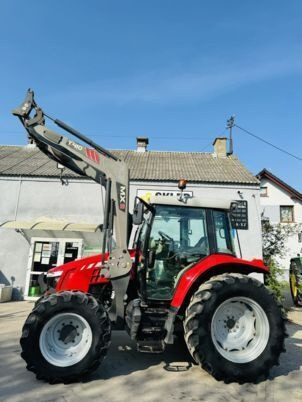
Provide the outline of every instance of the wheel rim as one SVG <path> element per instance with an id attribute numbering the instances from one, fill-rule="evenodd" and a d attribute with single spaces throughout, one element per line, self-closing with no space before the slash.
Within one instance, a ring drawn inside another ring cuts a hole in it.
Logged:
<path id="1" fill-rule="evenodd" d="M 92 331 L 86 319 L 79 315 L 74 313 L 60 313 L 50 319 L 44 326 L 41 332 L 39 340 L 40 351 L 45 359 L 51 364 L 55 366 L 64 367 L 71 366 L 79 362 L 87 355 L 92 343 Z"/>
<path id="2" fill-rule="evenodd" d="M 250 298 L 244 297 L 235 297 L 227 300 L 220 305 L 216 310 L 213 316 L 211 324 L 211 334 L 212 340 L 216 348 L 221 355 L 228 360 L 235 363 L 247 363 L 256 359 L 264 350 L 268 342 L 270 330 L 269 323 L 266 314 L 260 305 Z"/>
<path id="3" fill-rule="evenodd" d="M 293 296 L 295 299 L 297 296 L 298 290 L 297 286 L 297 282 L 296 277 L 294 273 L 293 272 L 290 276 L 290 283 Z"/>

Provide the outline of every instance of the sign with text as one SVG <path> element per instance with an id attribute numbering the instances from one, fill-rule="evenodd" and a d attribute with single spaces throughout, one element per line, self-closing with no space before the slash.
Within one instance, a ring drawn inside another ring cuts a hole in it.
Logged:
<path id="1" fill-rule="evenodd" d="M 180 196 L 181 192 L 180 191 L 162 190 L 144 190 L 138 189 L 137 192 L 137 196 L 144 199 L 148 202 L 149 202 L 148 198 L 150 199 L 151 196 L 160 196 L 168 198 L 171 197 Z M 191 191 L 183 191 L 183 195 L 186 197 L 191 198 L 193 197 L 193 192 Z"/>
<path id="2" fill-rule="evenodd" d="M 243 200 L 239 200 L 234 202 L 234 206 L 231 209 L 230 217 L 232 226 L 234 229 L 247 230 L 248 230 L 248 205 L 247 201 Z"/>

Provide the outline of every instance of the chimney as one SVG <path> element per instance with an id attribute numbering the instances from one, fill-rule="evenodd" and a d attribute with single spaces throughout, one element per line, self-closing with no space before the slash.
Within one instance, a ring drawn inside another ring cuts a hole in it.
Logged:
<path id="1" fill-rule="evenodd" d="M 227 138 L 225 137 L 217 137 L 214 141 L 213 143 L 214 149 L 213 155 L 216 157 L 222 157 L 222 158 L 227 156 Z"/>
<path id="2" fill-rule="evenodd" d="M 148 137 L 137 137 L 136 139 L 137 143 L 137 147 L 136 151 L 139 152 L 146 152 L 147 150 L 147 145 L 149 144 L 149 140 Z"/>

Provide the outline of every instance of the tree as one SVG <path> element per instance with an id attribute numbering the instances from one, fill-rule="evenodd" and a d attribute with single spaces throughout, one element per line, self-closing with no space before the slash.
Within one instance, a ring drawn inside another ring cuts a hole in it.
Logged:
<path id="1" fill-rule="evenodd" d="M 288 250 L 286 243 L 289 237 L 301 230 L 301 225 L 275 224 L 271 224 L 267 221 L 262 221 L 262 233 L 263 255 L 264 262 L 270 269 L 270 275 L 265 278 L 265 283 L 274 293 L 277 300 L 282 303 L 284 299 L 283 292 L 285 285 L 280 281 L 283 271 L 278 263 L 278 259 L 283 258 Z"/>

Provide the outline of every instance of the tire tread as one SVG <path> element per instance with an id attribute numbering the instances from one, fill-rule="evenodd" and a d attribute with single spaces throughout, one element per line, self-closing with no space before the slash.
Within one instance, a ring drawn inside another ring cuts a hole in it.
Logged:
<path id="1" fill-rule="evenodd" d="M 202 341 L 210 336 L 208 332 L 200 324 L 200 319 L 206 304 L 211 298 L 216 297 L 217 292 L 224 286 L 228 286 L 240 283 L 247 284 L 260 288 L 269 295 L 272 303 L 276 303 L 280 310 L 280 303 L 277 303 L 272 292 L 264 286 L 264 284 L 253 278 L 245 275 L 235 274 L 224 274 L 213 277 L 199 287 L 199 288 L 191 298 L 190 302 L 186 310 L 185 318 L 183 323 L 185 340 L 189 350 L 194 360 L 198 363 L 207 371 L 218 380 L 222 380 L 226 383 L 237 382 L 241 383 L 250 382 L 257 383 L 268 377 L 270 368 L 275 365 L 279 364 L 279 357 L 280 353 L 285 351 L 284 340 L 287 335 L 285 325 L 285 319 L 280 312 L 280 322 L 278 328 L 279 332 L 276 337 L 277 340 L 275 344 L 270 346 L 271 354 L 271 358 L 266 361 L 254 378 L 246 378 L 238 367 L 238 372 L 223 371 L 221 362 L 217 362 L 215 368 L 206 358 L 207 351 L 202 351 Z"/>
<path id="2" fill-rule="evenodd" d="M 111 324 L 107 313 L 103 306 L 99 304 L 92 295 L 77 291 L 64 291 L 60 293 L 55 293 L 43 298 L 34 308 L 26 320 L 23 327 L 20 342 L 22 350 L 21 357 L 26 361 L 28 370 L 34 372 L 37 378 L 52 383 L 69 383 L 78 381 L 92 372 L 99 366 L 104 358 L 107 354 L 111 341 Z M 102 333 L 95 348 L 95 354 L 89 366 L 85 370 L 78 374 L 68 374 L 68 367 L 66 367 L 66 374 L 54 376 L 52 373 L 48 374 L 45 370 L 41 370 L 38 364 L 34 360 L 31 347 L 30 338 L 36 330 L 36 323 L 43 319 L 44 313 L 49 311 L 54 306 L 59 305 L 63 307 L 70 302 L 79 305 L 86 305 L 86 308 L 93 312 L 99 324 L 102 329 Z"/>

